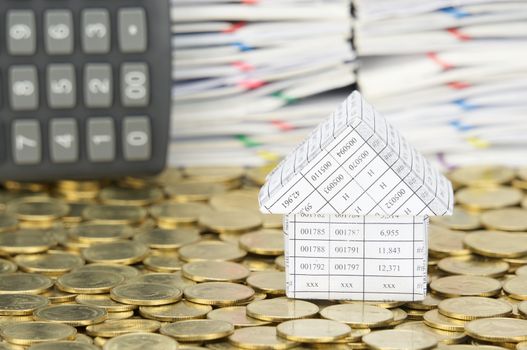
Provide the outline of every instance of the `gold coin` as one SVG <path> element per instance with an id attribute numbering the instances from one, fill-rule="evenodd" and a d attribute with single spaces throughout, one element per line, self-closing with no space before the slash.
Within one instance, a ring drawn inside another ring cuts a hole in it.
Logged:
<path id="1" fill-rule="evenodd" d="M 26 322 L 22 323 L 14 323 L 3 325 L 0 329 L 0 336 L 10 343 L 18 345 L 23 345 L 27 346 L 38 343 L 45 342 L 65 340 L 73 340 L 77 332 L 74 327 L 64 324 L 60 324 L 48 322 Z"/>
<path id="2" fill-rule="evenodd" d="M 16 230 L 18 226 L 18 222 L 17 218 L 13 215 L 8 214 L 4 213 L 0 213 L 0 233 L 3 233 Z"/>
<path id="3" fill-rule="evenodd" d="M 132 333 L 134 334 L 129 334 L 118 336 L 107 341 L 104 345 L 103 350 L 125 350 L 140 349 L 171 350 L 177 350 L 178 346 L 177 342 L 169 337 L 163 335 L 150 333 Z"/>
<path id="4" fill-rule="evenodd" d="M 477 254 L 490 257 L 511 258 L 519 257 L 527 255 L 527 234 L 521 233 L 512 233 L 497 231 L 477 231 L 467 235 L 464 240 L 464 245 Z"/>
<path id="5" fill-rule="evenodd" d="M 257 229 L 263 225 L 260 216 L 250 211 L 237 210 L 235 211 L 213 211 L 207 214 L 204 214 L 199 217 L 199 224 L 211 231 L 219 233 L 226 232 L 242 233 Z"/>
<path id="6" fill-rule="evenodd" d="M 62 218 L 64 216 L 69 212 L 69 206 L 64 201 L 55 198 L 47 197 L 30 196 L 12 200 L 7 204 L 7 212 L 15 216 L 20 220 L 29 221 L 51 221 Z"/>
<path id="7" fill-rule="evenodd" d="M 395 327 L 395 329 L 400 329 L 413 330 L 418 332 L 422 332 L 430 336 L 435 337 L 438 343 L 447 344 L 461 343 L 465 341 L 467 337 L 464 332 L 457 332 L 445 331 L 427 326 L 424 322 L 420 321 L 413 321 L 411 322 L 404 323 Z"/>
<path id="8" fill-rule="evenodd" d="M 364 342 L 370 349 L 379 350 L 428 350 L 436 347 L 437 343 L 436 339 L 422 332 L 410 330 L 392 329 L 394 330 L 384 330 L 372 332 L 366 335 L 362 338 Z"/>
<path id="9" fill-rule="evenodd" d="M 110 313 L 130 311 L 135 309 L 138 307 L 135 305 L 131 305 L 119 303 L 110 298 L 110 296 L 106 294 L 102 295 L 90 295 L 85 294 L 79 295 L 74 300 L 79 304 L 88 305 L 97 307 L 102 308 L 106 310 Z"/>
<path id="10" fill-rule="evenodd" d="M 349 325 L 355 328 L 375 328 L 385 326 L 394 320 L 394 315 L 392 311 L 376 306 L 359 303 L 355 303 L 353 304 L 342 304 L 330 306 L 323 309 L 320 313 L 321 316 L 327 319 L 338 321 Z"/>
<path id="11" fill-rule="evenodd" d="M 424 315 L 426 312 L 426 310 L 422 310 L 408 309 L 407 311 L 406 309 L 407 314 L 407 318 L 410 320 L 423 320 L 424 316 Z"/>
<path id="12" fill-rule="evenodd" d="M 31 346 L 30 350 L 99 350 L 100 348 L 92 344 L 83 343 L 75 341 L 52 341 L 54 342 L 49 342 L 37 344 Z"/>
<path id="13" fill-rule="evenodd" d="M 431 224 L 429 226 L 429 251 L 431 256 L 439 257 L 450 256 L 470 255 L 470 251 L 463 246 L 463 241 L 466 236 L 465 232 L 450 230 L 446 228 Z"/>
<path id="14" fill-rule="evenodd" d="M 0 294 L 41 294 L 53 286 L 53 281 L 48 277 L 41 275 L 25 273 L 8 273 L 0 275 Z"/>
<path id="15" fill-rule="evenodd" d="M 207 282 L 190 286 L 184 289 L 184 293 L 186 300 L 196 303 L 201 304 L 221 306 L 231 306 L 241 302 L 247 301 L 253 298 L 255 293 L 253 289 L 243 285 L 227 282 Z"/>
<path id="16" fill-rule="evenodd" d="M 259 326 L 257 327 L 250 327 L 237 329 L 229 338 L 229 342 L 235 346 L 246 349 L 266 349 L 281 350 L 290 349 L 296 347 L 299 343 L 294 342 L 278 337 L 277 332 L 275 327 L 267 326 Z"/>
<path id="17" fill-rule="evenodd" d="M 469 321 L 465 321 L 448 317 L 442 314 L 436 309 L 432 310 L 428 310 L 423 316 L 423 320 L 426 325 L 430 327 L 446 331 L 460 332 L 464 332 L 464 325 Z"/>
<path id="18" fill-rule="evenodd" d="M 466 334 L 473 338 L 480 340 L 494 342 L 519 342 L 527 340 L 527 320 L 524 320 L 512 318 L 485 318 L 471 321 L 465 325 L 465 330 Z"/>
<path id="19" fill-rule="evenodd" d="M 189 286 L 195 285 L 196 282 L 183 277 L 180 270 L 174 273 L 150 273 L 142 275 L 128 281 L 130 283 L 154 283 L 167 285 L 182 290 Z"/>
<path id="20" fill-rule="evenodd" d="M 247 305 L 247 316 L 255 318 L 263 321 L 280 322 L 289 320 L 314 317 L 317 314 L 319 310 L 318 306 L 312 303 L 300 300 L 294 300 L 281 297 L 280 298 L 268 299 L 253 302 Z"/>
<path id="21" fill-rule="evenodd" d="M 211 197 L 209 202 L 212 208 L 218 211 L 233 210 L 248 210 L 256 212 L 260 211 L 259 210 L 258 197 L 258 190 L 250 190 L 242 189 L 239 190 L 222 193 L 217 194 Z"/>
<path id="22" fill-rule="evenodd" d="M 458 275 L 454 276 L 448 276 L 434 280 L 430 285 L 431 289 L 440 296 L 447 297 L 474 296 L 493 296 L 499 294 L 501 290 L 501 283 L 497 280 L 489 277 L 477 276 L 469 276 Z"/>
<path id="23" fill-rule="evenodd" d="M 242 327 L 248 327 L 261 326 L 269 324 L 271 322 L 259 320 L 248 316 L 247 317 L 246 306 L 234 306 L 230 307 L 219 308 L 211 311 L 207 314 L 207 319 L 227 321 L 232 324 L 237 328 Z"/>
<path id="24" fill-rule="evenodd" d="M 158 306 L 141 306 L 139 309 L 140 315 L 146 318 L 164 322 L 172 322 L 184 320 L 204 318 L 213 308 L 209 305 L 202 305 L 189 302 L 185 300 L 183 300 L 173 304 Z M 217 310 L 223 310 L 222 308 Z"/>
<path id="25" fill-rule="evenodd" d="M 200 233 L 198 229 L 194 228 L 178 228 L 169 230 L 157 229 L 141 233 L 135 236 L 134 240 L 153 249 L 176 249 L 188 244 L 196 242 L 200 240 Z"/>
<path id="26" fill-rule="evenodd" d="M 17 255 L 14 260 L 21 270 L 25 272 L 39 273 L 51 275 L 59 275 L 84 265 L 84 260 L 77 255 L 71 253 L 61 252 L 53 252 L 53 253 L 30 255 Z"/>
<path id="27" fill-rule="evenodd" d="M 246 175 L 248 179 L 249 179 L 257 185 L 259 186 L 263 186 L 266 180 L 267 176 L 273 169 L 277 164 L 273 163 L 271 163 L 271 164 L 259 167 L 253 167 L 246 170 Z"/>
<path id="28" fill-rule="evenodd" d="M 59 277 L 56 282 L 56 285 L 60 290 L 71 293 L 90 294 L 97 294 L 108 293 L 113 288 L 120 284 L 124 281 L 124 277 L 114 272 L 102 271 L 75 271 L 77 272 L 72 272 Z"/>
<path id="29" fill-rule="evenodd" d="M 97 271 L 106 272 L 112 272 L 117 274 L 123 276 L 125 280 L 137 277 L 139 275 L 139 271 L 135 268 L 131 266 L 121 265 L 117 264 L 95 263 L 91 264 L 85 265 L 79 268 L 75 269 L 74 273 L 75 272 Z"/>
<path id="30" fill-rule="evenodd" d="M 508 231 L 527 231 L 527 210 L 518 208 L 506 208 L 502 209 L 490 210 L 481 214 L 481 221 L 484 226 L 488 229 Z"/>
<path id="31" fill-rule="evenodd" d="M 459 207 L 455 207 L 451 216 L 443 216 L 431 217 L 430 219 L 432 223 L 445 227 L 452 230 L 462 230 L 467 231 L 479 229 L 481 225 L 479 215 L 470 212 L 463 209 Z"/>
<path id="32" fill-rule="evenodd" d="M 126 304 L 139 305 L 164 305 L 176 302 L 180 300 L 183 293 L 178 289 L 171 286 L 161 284 L 149 283 L 130 283 L 115 287 L 111 290 L 110 295 L 113 300 Z"/>
<path id="33" fill-rule="evenodd" d="M 245 169 L 241 167 L 188 167 L 183 170 L 183 174 L 188 177 L 190 177 L 194 180 L 198 180 L 210 182 L 228 182 L 239 179 L 243 177 L 245 173 Z"/>
<path id="34" fill-rule="evenodd" d="M 182 183 L 168 185 L 165 190 L 170 199 L 176 202 L 183 202 L 206 201 L 215 194 L 224 192 L 228 189 L 224 185 L 215 183 L 181 182 Z"/>
<path id="35" fill-rule="evenodd" d="M 130 238 L 134 233 L 133 229 L 129 226 L 125 225 L 109 225 L 88 223 L 84 223 L 70 230 L 70 236 L 75 239 L 81 242 L 90 244 L 95 243 L 100 243 L 111 242 Z"/>
<path id="36" fill-rule="evenodd" d="M 122 320 L 132 318 L 134 315 L 134 311 L 123 311 L 121 312 L 109 312 L 108 315 L 108 319 L 106 320 Z"/>
<path id="37" fill-rule="evenodd" d="M 509 183 L 515 178 L 515 172 L 509 168 L 501 166 L 495 166 L 476 165 L 472 166 L 467 166 L 456 169 L 447 175 L 451 180 L 461 185 L 467 186 L 484 187 L 494 186 Z"/>
<path id="38" fill-rule="evenodd" d="M 274 271 L 269 272 L 266 271 L 262 272 L 258 272 L 254 273 L 249 277 L 247 279 L 247 284 L 251 287 L 257 291 L 272 295 L 285 295 L 285 291 L 286 277 L 284 272 Z"/>
<path id="39" fill-rule="evenodd" d="M 443 258 L 438 263 L 438 268 L 443 271 L 451 274 L 462 275 L 470 275 L 481 276 L 496 277 L 504 275 L 509 270 L 509 264 L 503 261 L 495 259 L 487 259 L 469 255 L 465 256 L 460 256 Z"/>
<path id="40" fill-rule="evenodd" d="M 56 236 L 51 231 L 31 230 L 26 229 L 10 232 L 0 234 L 0 252 L 11 254 L 30 254 L 44 252 L 48 250 L 57 244 Z"/>
<path id="41" fill-rule="evenodd" d="M 191 342 L 194 341 L 202 341 L 215 340 L 227 337 L 234 332 L 234 326 L 228 322 L 217 320 L 186 320 L 167 324 L 161 327 L 160 333 L 174 338 L 179 341 Z"/>
<path id="42" fill-rule="evenodd" d="M 237 282 L 245 280 L 249 276 L 250 272 L 247 268 L 240 264 L 227 261 L 196 261 L 185 264 L 183 267 L 182 272 L 183 276 L 197 282 Z"/>
<path id="43" fill-rule="evenodd" d="M 81 223 L 83 219 L 82 214 L 84 210 L 89 204 L 90 203 L 74 202 L 68 202 L 68 204 L 70 208 L 69 212 L 64 216 L 62 218 L 62 222 L 63 222 L 69 226 L 75 226 Z"/>
<path id="44" fill-rule="evenodd" d="M 512 312 L 512 306 L 503 300 L 479 297 L 458 297 L 444 300 L 438 304 L 439 312 L 445 316 L 462 320 L 471 320 L 480 318 L 497 317 L 502 317 L 510 315 Z"/>
<path id="45" fill-rule="evenodd" d="M 31 315 L 33 311 L 41 307 L 47 306 L 49 304 L 49 300 L 46 297 L 38 295 L 22 294 L 0 294 L 0 315 L 12 316 L 15 315 Z"/>
<path id="46" fill-rule="evenodd" d="M 0 257 L 0 274 L 9 273 L 15 272 L 17 269 L 17 265 L 12 262 L 8 260 L 2 259 Z"/>
<path id="47" fill-rule="evenodd" d="M 70 302 L 74 301 L 77 294 L 72 293 L 68 293 L 60 290 L 55 286 L 54 287 L 48 290 L 41 294 L 43 296 L 47 298 L 50 302 L 51 303 L 55 304 L 56 303 L 63 303 Z"/>
<path id="48" fill-rule="evenodd" d="M 220 261 L 238 261 L 244 258 L 247 253 L 235 245 L 218 241 L 201 241 L 201 242 L 190 244 L 183 247 L 179 250 L 180 258 L 184 261 L 190 262 L 195 261 L 211 260 Z"/>
<path id="49" fill-rule="evenodd" d="M 103 204 L 114 205 L 143 206 L 151 205 L 162 201 L 164 197 L 162 190 L 156 187 L 146 187 L 133 189 L 129 188 L 107 187 L 102 190 L 99 194 L 99 198 Z"/>
<path id="50" fill-rule="evenodd" d="M 177 183 L 179 183 L 184 177 L 184 175 L 181 169 L 177 168 L 167 168 L 160 174 L 154 179 L 155 183 L 166 185 Z"/>
<path id="51" fill-rule="evenodd" d="M 247 255 L 241 263 L 243 265 L 253 272 L 276 271 L 278 270 L 275 265 L 274 259 L 260 256 L 251 255 Z"/>
<path id="52" fill-rule="evenodd" d="M 428 293 L 425 297 L 424 300 L 420 301 L 409 302 L 405 304 L 406 307 L 411 309 L 424 310 L 431 310 L 437 307 L 439 303 L 439 302 L 443 300 L 444 299 L 436 295 Z"/>
<path id="53" fill-rule="evenodd" d="M 156 253 L 147 257 L 143 261 L 144 266 L 148 269 L 155 272 L 173 272 L 181 270 L 184 263 L 183 261 L 179 260 L 179 255 L 174 253 L 170 253 Z"/>
<path id="54" fill-rule="evenodd" d="M 206 204 L 197 202 L 179 203 L 166 202 L 157 205 L 150 208 L 150 214 L 157 220 L 160 227 L 173 228 L 179 225 L 185 225 L 197 223 L 199 216 L 210 213 L 213 210 Z"/>
<path id="55" fill-rule="evenodd" d="M 394 317 L 393 321 L 388 324 L 388 327 L 393 327 L 404 322 L 408 317 L 408 315 L 406 311 L 400 308 L 394 308 L 390 310 L 393 313 Z"/>
<path id="56" fill-rule="evenodd" d="M 525 318 L 527 318 L 527 301 L 523 301 L 519 303 L 517 307 L 520 315 L 524 317 Z"/>
<path id="57" fill-rule="evenodd" d="M 240 247 L 248 252 L 260 255 L 267 255 L 274 256 L 284 254 L 284 236 L 282 231 L 278 230 L 265 229 L 259 231 L 243 234 L 239 240 Z"/>
<path id="58" fill-rule="evenodd" d="M 481 344 L 475 345 L 473 340 L 473 344 L 462 344 L 442 345 L 441 343 L 440 349 L 449 350 L 504 350 L 504 348 L 500 346 L 487 345 L 483 345 Z"/>
<path id="59" fill-rule="evenodd" d="M 523 196 L 522 191 L 514 188 L 498 186 L 497 187 L 481 188 L 472 188 L 470 187 L 464 188 L 456 192 L 455 197 L 457 202 L 464 207 L 470 210 L 478 210 L 497 209 L 505 207 L 518 205 L 521 201 Z"/>
<path id="60" fill-rule="evenodd" d="M 253 297 L 250 299 L 234 303 L 235 304 L 229 305 L 232 306 L 246 306 L 251 303 L 256 301 L 263 300 L 267 298 L 267 294 L 263 293 L 255 293 Z"/>
<path id="61" fill-rule="evenodd" d="M 145 209 L 141 207 L 137 207 L 113 205 L 91 205 L 84 209 L 83 216 L 85 220 L 102 224 L 115 224 L 117 225 L 138 224 L 145 220 L 147 213 Z"/>
<path id="62" fill-rule="evenodd" d="M 278 325 L 276 331 L 278 336 L 291 341 L 313 343 L 325 343 L 337 341 L 337 340 L 346 338 L 351 333 L 351 329 L 348 325 L 335 321 L 324 319 L 301 319 L 299 320 L 292 320 L 284 322 Z"/>
<path id="63" fill-rule="evenodd" d="M 282 256 L 277 257 L 275 260 L 275 264 L 278 270 L 283 271 L 285 271 L 285 256 L 282 255 Z"/>
<path id="64" fill-rule="evenodd" d="M 101 323 L 86 327 L 87 334 L 91 336 L 108 337 L 113 337 L 124 334 L 142 332 L 155 332 L 160 329 L 161 323 L 153 320 L 135 319 L 126 319 L 124 320 L 107 320 Z"/>
<path id="65" fill-rule="evenodd" d="M 518 276 L 508 280 L 504 283 L 503 288 L 504 292 L 510 297 L 514 299 L 521 300 L 527 300 L 527 277 Z"/>
<path id="66" fill-rule="evenodd" d="M 145 245 L 136 242 L 126 241 L 118 241 L 120 242 L 102 243 L 94 244 L 82 252 L 84 258 L 89 262 L 121 264 L 130 265 L 142 261 L 147 255 L 149 251 Z"/>
<path id="67" fill-rule="evenodd" d="M 107 319 L 107 311 L 101 308 L 87 305 L 64 304 L 62 305 L 53 305 L 40 308 L 33 313 L 34 319 L 38 321 L 43 321 L 68 324 L 75 327 L 94 324 L 102 322 Z"/>

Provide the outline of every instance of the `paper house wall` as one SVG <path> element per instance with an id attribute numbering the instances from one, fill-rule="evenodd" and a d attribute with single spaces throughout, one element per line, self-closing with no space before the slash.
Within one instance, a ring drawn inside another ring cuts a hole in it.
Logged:
<path id="1" fill-rule="evenodd" d="M 451 183 L 434 168 L 379 114 L 355 91 L 329 118 L 324 121 L 269 174 L 259 196 L 260 208 L 263 213 L 285 214 L 284 225 L 286 250 L 287 294 L 291 298 L 374 300 L 422 300 L 426 294 L 427 266 L 427 234 L 428 216 L 451 215 L 453 207 L 453 193 Z"/>

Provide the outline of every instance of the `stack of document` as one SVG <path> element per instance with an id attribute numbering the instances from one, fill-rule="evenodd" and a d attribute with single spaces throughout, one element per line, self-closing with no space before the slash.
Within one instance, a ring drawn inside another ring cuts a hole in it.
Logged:
<path id="1" fill-rule="evenodd" d="M 173 99 L 173 128 L 169 162 L 173 165 L 208 165 L 221 164 L 260 165 L 271 159 L 285 155 L 349 93 L 349 86 L 355 82 L 356 61 L 351 42 L 352 28 L 351 5 L 349 0 L 172 0 L 174 78 Z M 348 86 L 347 92 L 338 90 Z"/>
<path id="2" fill-rule="evenodd" d="M 445 167 L 474 163 L 504 163 L 510 165 L 524 164 L 527 144 L 527 1 L 496 0 L 355 0 L 355 46 L 361 61 L 358 73 L 358 84 L 366 99 L 375 106 L 420 150 Z"/>

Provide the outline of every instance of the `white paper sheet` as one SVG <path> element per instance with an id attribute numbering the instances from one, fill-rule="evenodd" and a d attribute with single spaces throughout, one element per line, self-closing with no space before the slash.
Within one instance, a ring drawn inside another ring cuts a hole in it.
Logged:
<path id="1" fill-rule="evenodd" d="M 286 216 L 284 222 L 285 241 L 286 293 L 288 297 L 306 299 L 395 300 L 402 301 L 423 300 L 426 294 L 427 266 L 427 229 L 428 219 L 424 217 L 363 217 L 344 215 L 298 214 Z"/>

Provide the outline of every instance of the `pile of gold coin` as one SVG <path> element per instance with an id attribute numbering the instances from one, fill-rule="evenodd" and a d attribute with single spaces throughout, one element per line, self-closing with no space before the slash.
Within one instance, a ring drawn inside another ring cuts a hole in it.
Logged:
<path id="1" fill-rule="evenodd" d="M 437 349 L 467 350 L 474 349 L 527 349 L 527 199 L 527 169 L 512 169 L 496 166 L 473 166 L 454 170 L 448 174 L 456 190 L 454 216 L 432 218 L 429 230 L 429 292 L 424 301 L 401 302 L 383 301 L 373 302 L 288 299 L 285 295 L 284 251 L 281 215 L 262 215 L 258 209 L 258 192 L 270 168 L 202 168 L 170 169 L 159 176 L 147 178 L 124 178 L 118 181 L 63 181 L 53 184 L 6 182 L 0 189 L 0 349 L 63 350 L 145 350 L 336 349 L 416 350 Z"/>

